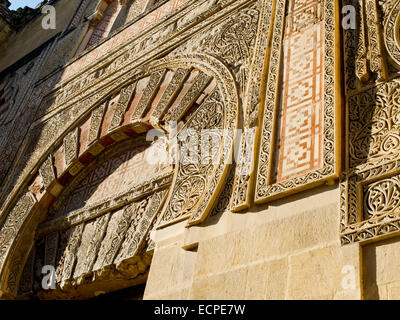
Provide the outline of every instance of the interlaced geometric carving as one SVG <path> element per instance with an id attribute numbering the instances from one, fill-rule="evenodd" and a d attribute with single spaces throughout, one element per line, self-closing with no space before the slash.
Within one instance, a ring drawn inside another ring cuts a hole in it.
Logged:
<path id="1" fill-rule="evenodd" d="M 255 195 L 255 202 L 260 203 L 278 198 L 290 192 L 323 183 L 328 179 L 334 178 L 337 173 L 337 158 L 335 124 L 337 117 L 335 113 L 334 61 L 334 35 L 335 29 L 334 10 L 335 4 L 332 0 L 316 1 L 278 1 L 276 15 L 266 91 L 266 97 L 260 137 L 261 141 L 259 155 Z M 285 20 L 285 8 L 288 4 L 289 8 Z M 299 40 L 303 36 L 308 35 L 307 39 Z M 307 46 L 307 40 L 314 43 Z M 280 60 L 283 55 L 283 66 Z M 275 128 L 281 128 L 280 132 Z"/>

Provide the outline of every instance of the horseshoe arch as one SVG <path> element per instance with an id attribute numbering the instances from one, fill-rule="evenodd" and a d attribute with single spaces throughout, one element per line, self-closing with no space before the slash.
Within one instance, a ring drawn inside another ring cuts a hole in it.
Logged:
<path id="1" fill-rule="evenodd" d="M 111 90 L 114 94 L 100 100 L 88 108 L 88 115 L 80 119 L 64 133 L 60 144 L 56 145 L 45 153 L 28 185 L 19 196 L 15 206 L 10 209 L 0 231 L 0 293 L 5 297 L 15 297 L 18 292 L 21 276 L 31 257 L 30 252 L 36 237 L 43 237 L 46 254 L 44 260 L 49 259 L 57 265 L 63 264 L 58 270 L 57 286 L 61 291 L 73 288 L 74 284 L 86 281 L 89 285 L 96 279 L 106 279 L 112 274 L 120 275 L 129 272 L 132 262 L 146 264 L 146 257 L 137 257 L 148 238 L 149 232 L 155 225 L 159 228 L 187 219 L 187 227 L 205 221 L 225 180 L 233 153 L 233 135 L 238 125 L 239 101 L 237 88 L 231 72 L 216 58 L 202 54 L 188 54 L 154 61 L 137 77 L 128 81 L 122 86 Z M 134 146 L 144 145 L 143 136 L 153 128 L 162 130 L 169 135 L 168 121 L 178 121 L 180 130 L 192 129 L 199 134 L 203 130 L 219 129 L 214 137 L 220 141 L 220 146 L 214 155 L 218 161 L 205 164 L 183 164 L 178 162 L 172 172 L 166 170 L 150 180 L 145 177 L 129 189 L 102 202 L 80 207 L 58 218 L 57 223 L 46 215 L 66 198 L 83 174 L 91 171 L 102 157 L 107 160 L 107 155 L 112 153 L 113 148 L 122 144 Z M 121 212 L 117 232 L 108 225 L 115 210 Z M 103 232 L 82 237 L 90 223 Z M 65 249 L 58 245 L 61 238 L 68 230 L 69 234 Z M 145 198 L 147 203 L 140 217 L 138 211 Z M 79 252 L 85 252 L 85 262 L 80 260 Z M 132 227 L 133 216 L 137 217 L 135 228 Z M 125 256 L 120 251 L 129 248 Z M 105 251 L 113 253 L 102 257 Z M 113 249 L 102 250 L 107 245 Z M 52 242 L 51 237 L 58 240 Z"/>

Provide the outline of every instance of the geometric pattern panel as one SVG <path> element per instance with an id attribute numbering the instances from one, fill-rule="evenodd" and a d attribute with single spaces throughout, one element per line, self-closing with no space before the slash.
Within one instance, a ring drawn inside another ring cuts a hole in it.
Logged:
<path id="1" fill-rule="evenodd" d="M 278 0 L 269 65 L 264 108 L 261 128 L 259 156 L 255 190 L 255 203 L 262 203 L 276 199 L 292 192 L 296 192 L 336 178 L 339 164 L 337 147 L 339 136 L 335 131 L 338 120 L 334 70 L 337 62 L 335 58 L 335 3 L 331 0 Z"/>
<path id="2" fill-rule="evenodd" d="M 280 111 L 278 128 L 279 132 L 275 150 L 276 160 L 273 181 L 278 182 L 308 171 L 320 168 L 322 164 L 322 153 L 323 111 L 322 105 L 323 97 L 323 23 L 312 24 L 299 31 L 292 19 L 292 24 L 287 23 L 283 47 L 283 61 L 282 72 L 283 76 L 281 88 Z M 315 1 L 309 1 L 303 6 L 295 6 L 296 10 L 291 17 L 295 17 L 308 8 L 315 8 L 319 3 Z"/>

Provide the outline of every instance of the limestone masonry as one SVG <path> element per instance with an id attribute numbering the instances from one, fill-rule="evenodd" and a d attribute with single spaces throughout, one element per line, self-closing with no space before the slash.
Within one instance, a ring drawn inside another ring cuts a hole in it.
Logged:
<path id="1" fill-rule="evenodd" d="M 45 0 L 36 7 L 10 11 L 10 1 L 0 0 L 0 299 L 89 299 L 97 296 L 144 299 L 400 299 L 400 0 Z M 44 20 L 54 18 L 55 26 L 47 28 Z"/>

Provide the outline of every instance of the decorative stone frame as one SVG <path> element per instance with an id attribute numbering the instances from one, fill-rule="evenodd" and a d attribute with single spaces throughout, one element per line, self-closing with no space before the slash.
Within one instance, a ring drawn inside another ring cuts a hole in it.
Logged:
<path id="1" fill-rule="evenodd" d="M 346 94 L 346 171 L 340 176 L 340 229 L 342 246 L 358 242 L 365 244 L 371 242 L 398 235 L 400 230 L 400 221 L 398 184 L 399 166 L 399 145 L 400 139 L 398 131 L 397 108 L 397 100 L 400 93 L 399 76 L 399 59 L 400 45 L 398 32 L 400 24 L 400 1 L 380 2 L 372 0 L 357 3 L 346 0 L 346 4 L 354 5 L 360 18 L 357 30 L 344 30 L 344 51 Z"/>
<path id="2" fill-rule="evenodd" d="M 341 100 L 340 77 L 341 72 L 340 51 L 340 23 L 339 4 L 332 0 L 324 0 L 324 35 L 325 39 L 324 70 L 324 100 L 323 104 L 324 122 L 322 138 L 323 138 L 323 164 L 320 168 L 281 182 L 271 184 L 271 174 L 273 163 L 274 137 L 276 133 L 275 124 L 277 116 L 278 90 L 283 34 L 286 0 L 277 0 L 276 9 L 269 64 L 265 89 L 264 109 L 260 131 L 260 144 L 255 181 L 255 196 L 254 200 L 256 204 L 268 202 L 286 195 L 323 184 L 333 184 L 338 177 L 341 166 L 340 153 L 341 125 Z"/>
<path id="3" fill-rule="evenodd" d="M 379 238 L 390 236 L 394 236 L 400 232 L 400 214 L 398 210 L 388 210 L 387 213 L 372 217 L 368 219 L 364 219 L 363 212 L 365 208 L 365 197 L 364 190 L 368 185 L 387 182 L 393 184 L 391 178 L 397 178 L 400 172 L 399 169 L 400 163 L 399 159 L 379 166 L 372 169 L 350 174 L 343 174 L 341 178 L 342 181 L 340 186 L 341 192 L 340 204 L 341 214 L 340 226 L 341 228 L 341 241 L 342 245 L 350 244 L 356 242 L 366 242 L 373 241 Z M 397 188 L 396 181 L 392 187 Z M 398 196 L 398 193 L 394 192 L 394 197 Z"/>

